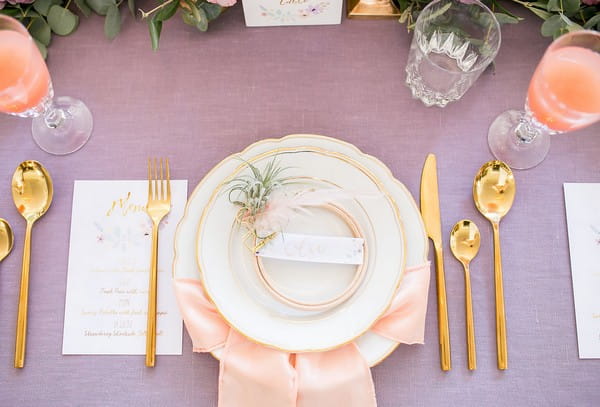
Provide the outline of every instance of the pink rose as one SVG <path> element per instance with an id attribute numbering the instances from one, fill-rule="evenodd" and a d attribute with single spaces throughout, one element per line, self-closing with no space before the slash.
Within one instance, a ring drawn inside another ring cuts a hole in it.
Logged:
<path id="1" fill-rule="evenodd" d="M 600 4 L 600 0 L 582 0 L 582 1 L 584 4 L 592 6 Z"/>
<path id="2" fill-rule="evenodd" d="M 237 0 L 206 0 L 211 3 L 217 4 L 223 7 L 230 7 L 236 4 Z"/>

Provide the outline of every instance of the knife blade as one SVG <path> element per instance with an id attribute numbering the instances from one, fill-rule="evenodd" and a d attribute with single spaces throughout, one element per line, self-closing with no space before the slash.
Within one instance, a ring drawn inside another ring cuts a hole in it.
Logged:
<path id="1" fill-rule="evenodd" d="M 420 198 L 421 212 L 425 227 L 428 236 L 433 242 L 435 253 L 437 296 L 439 340 L 440 346 L 440 362 L 442 370 L 447 371 L 451 369 L 451 357 L 447 305 L 443 259 L 441 224 L 441 218 L 439 198 L 436 156 L 433 154 L 429 154 L 426 159 L 422 172 Z"/>

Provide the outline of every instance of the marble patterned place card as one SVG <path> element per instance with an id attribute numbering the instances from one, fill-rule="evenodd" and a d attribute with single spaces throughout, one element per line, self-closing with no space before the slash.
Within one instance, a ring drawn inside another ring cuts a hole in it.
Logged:
<path id="1" fill-rule="evenodd" d="M 564 183 L 564 190 L 568 232 L 575 307 L 579 355 L 580 359 L 600 358 L 600 184 L 584 183 Z"/>
<path id="2" fill-rule="evenodd" d="M 242 0 L 246 25 L 250 27 L 261 26 L 316 25 L 340 24 L 341 20 L 343 0 Z"/>
<path id="3" fill-rule="evenodd" d="M 73 199 L 63 341 L 63 354 L 119 354 L 138 355 L 145 354 L 145 339 L 150 260 L 152 224 L 144 209 L 147 201 L 148 181 L 75 181 Z M 172 209 L 161 223 L 159 232 L 157 328 L 157 354 L 181 355 L 182 351 L 182 321 L 174 295 L 172 280 L 173 244 L 176 225 L 183 214 L 187 196 L 187 180 L 171 181 L 172 197 Z"/>

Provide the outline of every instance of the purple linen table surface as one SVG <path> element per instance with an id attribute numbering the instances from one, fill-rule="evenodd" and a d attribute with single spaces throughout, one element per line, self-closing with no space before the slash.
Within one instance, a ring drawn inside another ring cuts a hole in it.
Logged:
<path id="1" fill-rule="evenodd" d="M 154 370 L 144 367 L 144 356 L 61 356 L 61 351 L 73 181 L 77 179 L 146 179 L 146 156 L 170 156 L 172 177 L 189 179 L 190 192 L 208 170 L 223 158 L 260 139 L 296 133 L 314 133 L 340 138 L 381 159 L 417 198 L 421 171 L 426 154 L 436 152 L 438 160 L 453 368 L 450 372 L 441 372 L 439 362 L 435 283 L 431 283 L 425 345 L 403 346 L 372 370 L 379 406 L 444 406 L 599 405 L 600 360 L 578 360 L 570 266 L 562 182 L 600 182 L 600 125 L 552 139 L 551 153 L 538 168 L 516 172 L 517 194 L 513 208 L 501 224 L 509 356 L 509 370 L 501 372 L 496 367 L 492 241 L 490 224 L 475 209 L 471 196 L 473 176 L 481 165 L 492 158 L 485 140 L 489 123 L 503 110 L 522 107 L 530 77 L 550 40 L 540 37 L 538 17 L 519 9 L 526 22 L 503 27 L 503 42 L 494 67 L 483 74 L 463 99 L 443 109 L 426 107 L 411 97 L 403 82 L 410 36 L 396 20 L 370 21 L 343 20 L 340 26 L 245 28 L 241 6 L 237 6 L 212 24 L 207 33 L 199 33 L 176 18 L 165 24 L 159 52 L 152 52 L 145 23 L 134 24 L 126 15 L 122 33 L 112 42 L 104 39 L 102 18 L 83 19 L 77 33 L 68 37 L 54 37 L 48 60 L 56 94 L 82 98 L 93 112 L 95 123 L 92 138 L 82 150 L 64 157 L 51 156 L 37 148 L 30 134 L 30 120 L 0 115 L 0 216 L 9 220 L 17 236 L 13 253 L 0 266 L 0 406 L 217 406 L 218 363 L 209 354 L 193 354 L 188 334 L 184 333 L 183 356 L 159 356 Z M 49 169 L 55 182 L 55 198 L 49 212 L 36 224 L 33 234 L 26 366 L 22 371 L 12 368 L 20 268 L 25 224 L 11 202 L 10 180 L 15 167 L 24 159 L 38 159 Z M 469 217 L 479 225 L 482 235 L 481 251 L 471 266 L 478 361 L 475 373 L 467 370 L 462 266 L 451 256 L 447 237 L 455 221 Z"/>

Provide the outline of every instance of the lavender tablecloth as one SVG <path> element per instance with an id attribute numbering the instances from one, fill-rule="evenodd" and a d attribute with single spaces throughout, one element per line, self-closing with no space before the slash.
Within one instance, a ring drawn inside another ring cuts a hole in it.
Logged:
<path id="1" fill-rule="evenodd" d="M 439 368 L 434 283 L 431 287 L 425 346 L 402 346 L 373 371 L 379 406 L 596 405 L 600 402 L 600 361 L 578 359 L 562 182 L 599 182 L 600 126 L 554 138 L 550 155 L 537 169 L 516 173 L 518 192 L 513 209 L 501 224 L 510 368 L 502 373 L 496 369 L 491 228 L 473 206 L 470 186 L 479 165 L 492 158 L 487 148 L 486 133 L 490 121 L 505 109 L 522 106 L 529 79 L 549 40 L 540 37 L 538 18 L 523 11 L 525 23 L 503 27 L 503 44 L 496 61 L 495 73 L 487 70 L 462 100 L 443 109 L 427 108 L 412 99 L 403 82 L 410 37 L 396 21 L 343 21 L 341 26 L 245 28 L 240 5 L 222 16 L 204 35 L 176 19 L 165 24 L 160 52 L 151 52 L 146 27 L 127 16 L 121 35 L 111 43 L 103 38 L 101 18 L 84 19 L 75 36 L 54 39 L 48 61 L 57 94 L 82 97 L 94 113 L 95 129 L 89 144 L 75 154 L 57 158 L 38 150 L 30 135 L 29 120 L 0 115 L 0 217 L 8 218 L 16 232 L 15 252 L 0 265 L 0 406 L 216 406 L 218 363 L 207 354 L 192 354 L 190 338 L 184 334 L 184 356 L 159 357 L 156 368 L 145 369 L 143 357 L 61 356 L 61 347 L 73 180 L 146 178 L 145 157 L 161 154 L 171 157 L 173 177 L 189 179 L 191 189 L 217 161 L 257 140 L 299 132 L 323 134 L 344 139 L 384 161 L 416 197 L 424 155 L 434 151 L 438 156 L 453 364 L 453 370 L 444 374 Z M 27 361 L 23 371 L 12 368 L 17 301 L 24 223 L 11 203 L 10 178 L 16 165 L 24 159 L 40 159 L 55 179 L 55 199 L 47 215 L 35 226 L 32 252 Z M 479 368 L 473 374 L 466 369 L 463 270 L 450 254 L 446 236 L 455 222 L 466 217 L 476 220 L 483 234 L 480 255 L 471 265 Z"/>

